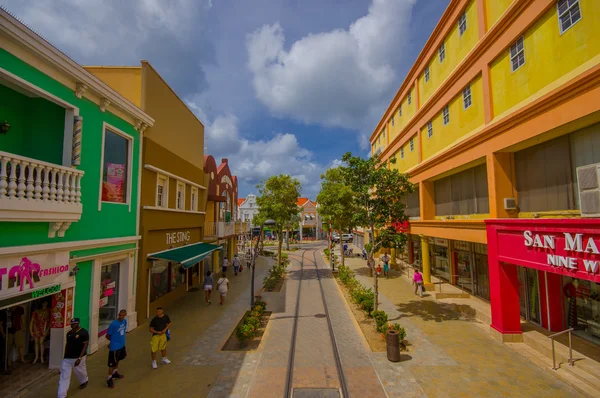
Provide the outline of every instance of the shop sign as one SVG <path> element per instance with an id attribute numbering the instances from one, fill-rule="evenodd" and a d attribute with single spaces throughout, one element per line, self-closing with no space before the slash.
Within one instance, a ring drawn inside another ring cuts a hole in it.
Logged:
<path id="1" fill-rule="evenodd" d="M 561 237 L 553 234 L 540 234 L 527 230 L 523 232 L 524 244 L 526 248 L 535 248 L 545 251 L 545 261 L 548 266 L 570 270 L 584 270 L 588 273 L 597 274 L 600 270 L 600 252 L 598 247 L 600 240 L 596 241 L 593 236 L 585 236 L 581 233 L 572 233 L 564 232 Z"/>
<path id="2" fill-rule="evenodd" d="M 40 298 L 45 296 L 59 292 L 61 290 L 61 286 L 60 284 L 52 286 L 36 290 L 31 293 L 31 298 L 34 299 Z"/>
<path id="3" fill-rule="evenodd" d="M 448 240 L 446 239 L 438 238 L 434 238 L 434 244 L 438 246 L 447 247 L 448 247 Z"/>
<path id="4" fill-rule="evenodd" d="M 191 235 L 190 231 L 185 231 L 181 232 L 178 232 L 166 233 L 166 243 L 167 245 L 179 243 L 183 242 L 187 242 L 186 243 L 190 241 Z"/>
<path id="5" fill-rule="evenodd" d="M 45 294 L 46 289 L 51 289 L 69 282 L 69 259 L 68 252 L 62 252 L 52 254 L 28 256 L 6 258 L 0 260 L 0 299 L 26 293 L 35 298 Z"/>
<path id="6" fill-rule="evenodd" d="M 459 241 L 452 241 L 454 250 L 456 250 L 470 252 L 472 251 L 472 246 L 471 242 Z"/>

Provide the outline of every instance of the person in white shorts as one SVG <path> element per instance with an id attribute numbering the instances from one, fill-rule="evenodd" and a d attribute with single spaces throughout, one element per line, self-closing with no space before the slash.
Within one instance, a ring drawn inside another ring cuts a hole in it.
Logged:
<path id="1" fill-rule="evenodd" d="M 221 277 L 217 282 L 218 289 L 220 294 L 220 305 L 223 305 L 225 298 L 226 295 L 229 288 L 229 281 L 226 277 L 226 273 L 224 272 L 223 272 Z"/>
<path id="2" fill-rule="evenodd" d="M 213 278 L 211 274 L 211 271 L 207 271 L 206 275 L 204 279 L 204 285 L 203 283 L 205 294 L 205 305 L 207 305 L 211 304 L 210 298 L 213 288 Z"/>

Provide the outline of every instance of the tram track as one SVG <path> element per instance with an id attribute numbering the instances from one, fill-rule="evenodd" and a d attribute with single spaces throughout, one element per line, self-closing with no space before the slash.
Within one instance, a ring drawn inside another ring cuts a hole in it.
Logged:
<path id="1" fill-rule="evenodd" d="M 305 272 L 310 271 L 312 266 L 314 266 L 314 271 L 319 284 L 319 288 L 331 344 L 332 351 L 338 378 L 340 396 L 344 398 L 349 397 L 348 390 L 333 326 L 330 315 L 322 280 L 322 270 L 317 265 L 317 254 L 320 248 L 315 249 L 304 250 L 300 256 L 294 253 L 289 257 L 301 257 L 293 260 L 300 262 L 300 272 L 294 317 L 287 370 L 285 392 L 285 397 L 290 398 L 294 397 L 294 372 L 298 334 L 298 326 L 300 315 L 302 292 L 302 284 Z M 312 265 L 304 263 L 306 259 L 308 263 L 312 262 Z M 312 260 L 309 259 L 310 254 L 312 254 Z"/>

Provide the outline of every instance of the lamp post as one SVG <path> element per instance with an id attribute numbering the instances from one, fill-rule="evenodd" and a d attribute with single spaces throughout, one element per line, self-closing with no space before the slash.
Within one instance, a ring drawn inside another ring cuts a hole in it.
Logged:
<path id="1" fill-rule="evenodd" d="M 255 274 L 255 266 L 256 258 L 258 255 L 258 248 L 260 244 L 260 239 L 261 241 L 264 226 L 271 226 L 276 225 L 276 221 L 271 219 L 267 219 L 260 227 L 259 236 L 258 235 L 256 246 L 251 259 L 252 260 L 251 265 L 252 272 L 251 275 L 251 310 L 254 305 L 254 296 Z"/>

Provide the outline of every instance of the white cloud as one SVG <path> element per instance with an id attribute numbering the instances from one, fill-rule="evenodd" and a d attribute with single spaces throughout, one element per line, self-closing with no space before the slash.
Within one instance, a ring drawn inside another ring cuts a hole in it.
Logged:
<path id="1" fill-rule="evenodd" d="M 291 44 L 289 51 L 284 48 L 285 38 L 283 28 L 277 23 L 263 26 L 247 37 L 248 66 L 253 75 L 253 85 L 256 97 L 276 116 L 291 117 L 307 123 L 318 123 L 328 126 L 339 126 L 362 130 L 372 128 L 389 98 L 397 88 L 395 69 L 401 60 L 403 48 L 407 41 L 411 10 L 416 0 L 373 0 L 367 14 L 353 22 L 347 30 L 337 29 L 326 33 L 310 34 Z"/>

